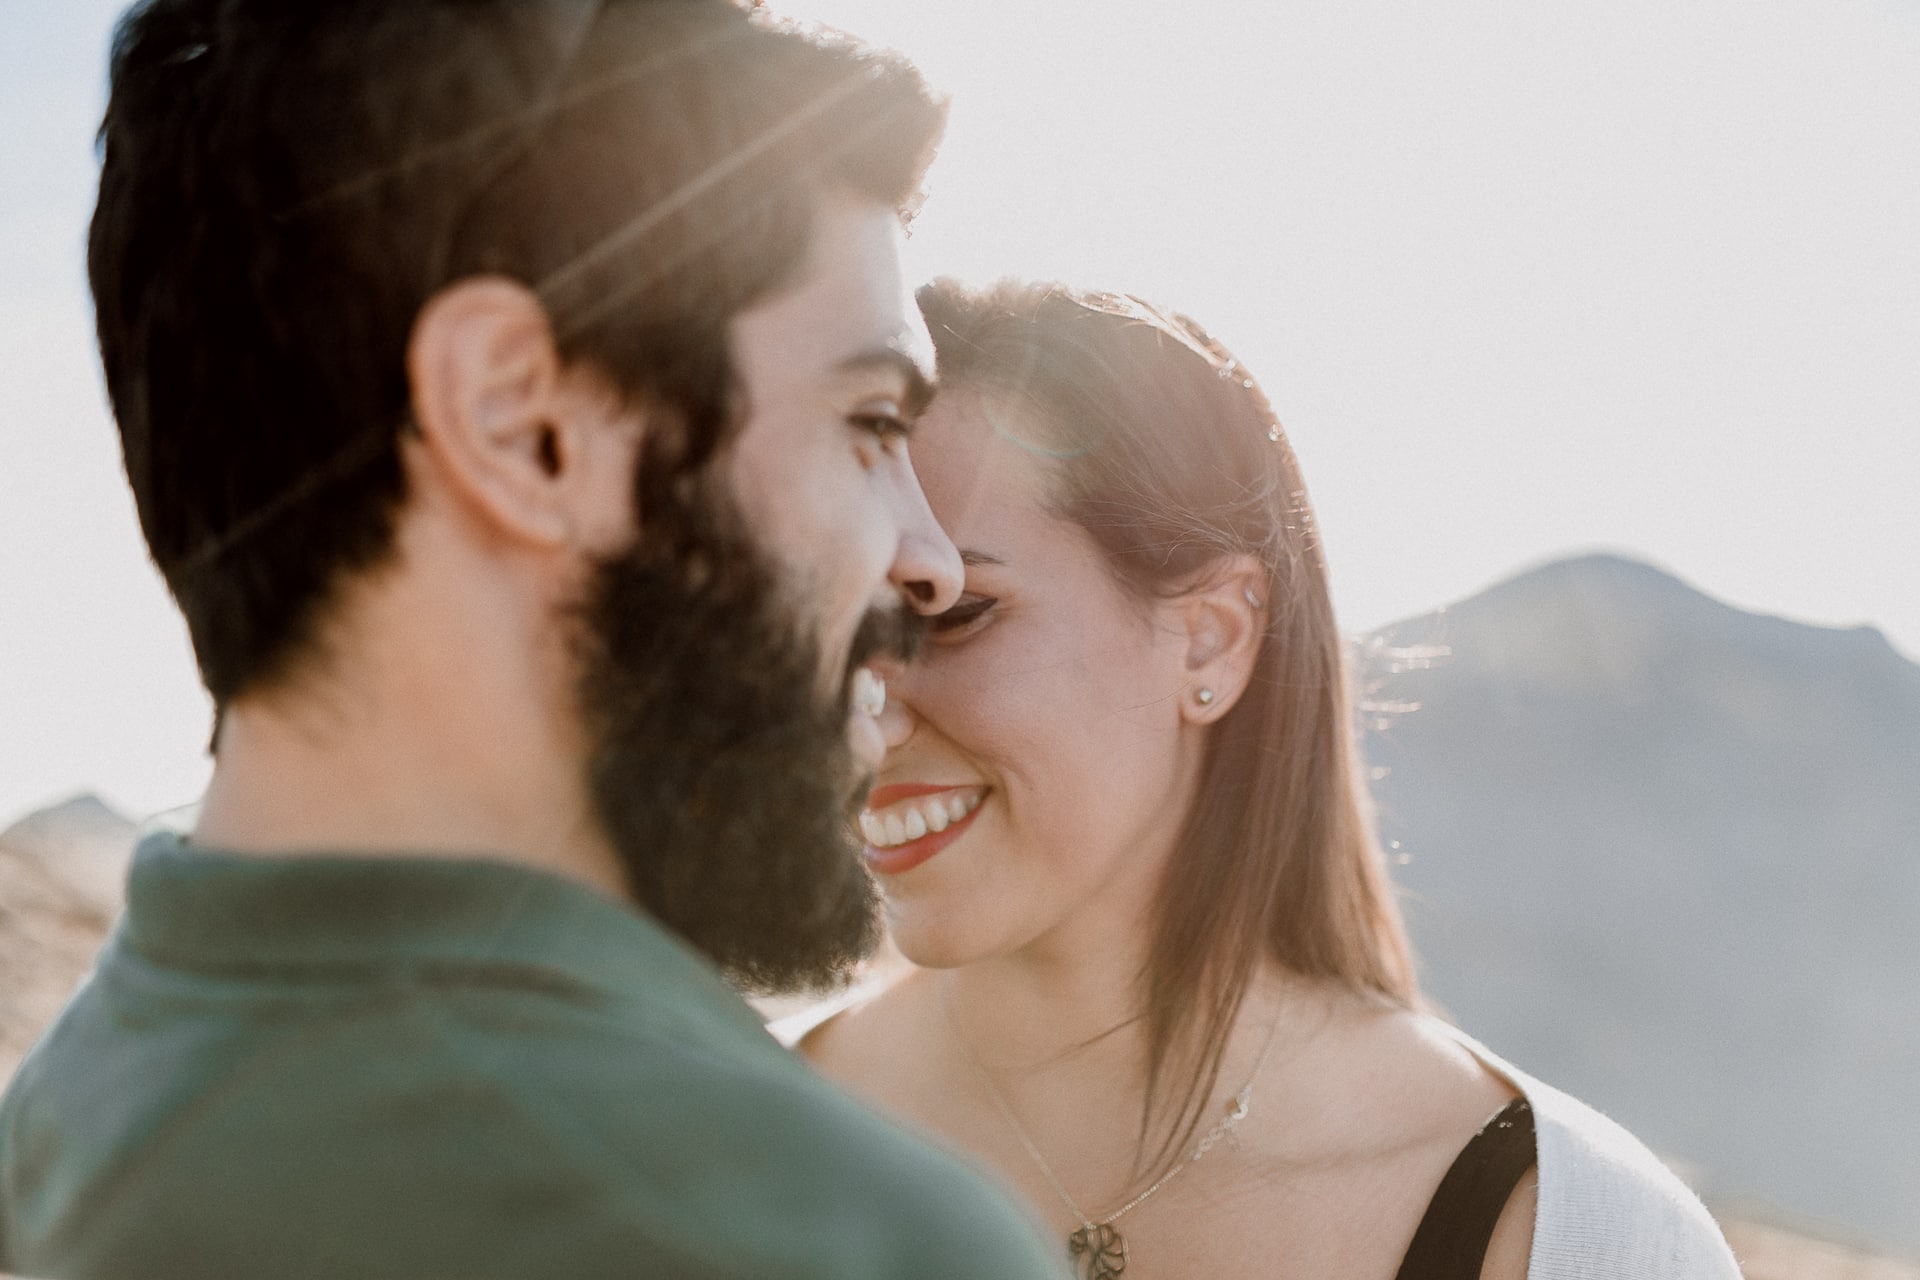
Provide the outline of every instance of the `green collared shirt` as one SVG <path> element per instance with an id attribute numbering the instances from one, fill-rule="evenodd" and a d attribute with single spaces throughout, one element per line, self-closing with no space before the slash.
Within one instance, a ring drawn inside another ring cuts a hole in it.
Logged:
<path id="1" fill-rule="evenodd" d="M 850 1099 L 777 1046 L 751 1009 L 681 942 L 640 914 L 568 881 L 502 863 L 418 859 L 240 858 L 193 850 L 162 834 L 144 841 L 132 869 L 127 912 L 88 982 L 24 1064 L 0 1106 L 0 1270 L 59 1277 L 404 1277 L 408 1280 L 555 1277 L 962 1277 L 995 1280 L 1058 1275 L 1056 1258 L 1027 1220 L 975 1175 Z"/>

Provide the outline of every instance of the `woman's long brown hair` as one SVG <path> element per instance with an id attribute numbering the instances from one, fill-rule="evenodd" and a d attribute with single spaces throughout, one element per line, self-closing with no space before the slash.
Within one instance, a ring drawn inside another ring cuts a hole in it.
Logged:
<path id="1" fill-rule="evenodd" d="M 1140 1151 L 1145 1164 L 1168 1168 L 1197 1133 L 1243 999 L 1264 961 L 1408 1008 L 1418 1000 L 1404 928 L 1379 849 L 1358 762 L 1344 642 L 1337 631 L 1322 549 L 1295 456 L 1265 395 L 1233 357 L 1193 321 L 1125 295 L 1073 291 L 1058 285 L 1005 283 L 978 292 L 941 279 L 918 295 L 937 348 L 942 383 L 993 397 L 1034 421 L 1036 450 L 1054 461 L 1057 511 L 1095 539 L 1117 579 L 1142 600 L 1182 595 L 1228 555 L 1251 554 L 1265 568 L 1265 634 L 1247 690 L 1209 733 L 1197 796 L 1161 885 L 1155 936 L 1139 984 L 1149 1054 Z"/>

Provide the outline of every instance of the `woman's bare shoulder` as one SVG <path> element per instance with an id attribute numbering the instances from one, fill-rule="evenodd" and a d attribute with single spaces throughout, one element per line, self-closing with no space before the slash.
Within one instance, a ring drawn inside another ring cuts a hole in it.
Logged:
<path id="1" fill-rule="evenodd" d="M 1406 1073 L 1390 1087 L 1412 1110 L 1399 1121 L 1411 1131 L 1428 1133 L 1433 1154 L 1428 1174 L 1437 1188 L 1438 1178 L 1493 1115 L 1524 1094 L 1515 1082 L 1472 1051 L 1446 1024 L 1425 1013 L 1401 1009 L 1381 1014 L 1371 1028 L 1373 1056 L 1390 1074 Z M 1532 1248 L 1538 1195 L 1538 1166 L 1527 1169 L 1513 1188 L 1495 1224 L 1480 1273 L 1482 1280 L 1526 1280 Z"/>
<path id="2" fill-rule="evenodd" d="M 768 1032 L 785 1047 L 811 1059 L 815 1057 L 818 1043 L 824 1042 L 828 1030 L 845 1011 L 870 995 L 857 985 L 844 991 L 832 994 L 800 1009 L 768 1018 L 767 1025 Z"/>
<path id="3" fill-rule="evenodd" d="M 776 1036 L 827 1075 L 857 1084 L 912 1051 L 919 1038 L 916 1032 L 924 978 L 917 970 L 894 970 L 859 983 L 820 1004 L 769 1025 Z"/>
<path id="4" fill-rule="evenodd" d="M 1332 1057 L 1326 1066 L 1352 1087 L 1384 1134 L 1399 1134 L 1403 1140 L 1431 1142 L 1438 1153 L 1463 1146 L 1493 1115 L 1522 1093 L 1515 1084 L 1482 1061 L 1440 1022 L 1426 1013 L 1355 998 L 1334 1004 L 1328 1026 Z"/>

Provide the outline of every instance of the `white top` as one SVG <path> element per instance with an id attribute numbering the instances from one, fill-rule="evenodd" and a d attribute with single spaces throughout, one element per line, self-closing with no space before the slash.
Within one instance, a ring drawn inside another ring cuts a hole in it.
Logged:
<path id="1" fill-rule="evenodd" d="M 1460 1044 L 1525 1096 L 1535 1116 L 1538 1198 L 1527 1280 L 1741 1280 L 1741 1273 L 1726 1240 L 1699 1199 L 1635 1137 L 1596 1110 L 1514 1068 L 1457 1029 L 1440 1024 Z"/>
<path id="2" fill-rule="evenodd" d="M 1527 1280 L 1742 1280 L 1737 1262 L 1723 1235 L 1698 1197 L 1634 1136 L 1595 1109 L 1523 1073 L 1456 1028 L 1434 1018 L 1433 1023 L 1526 1098 L 1535 1118 L 1538 1193 Z M 875 992 L 864 986 L 770 1025 L 779 1040 L 790 1046 L 828 1017 Z"/>

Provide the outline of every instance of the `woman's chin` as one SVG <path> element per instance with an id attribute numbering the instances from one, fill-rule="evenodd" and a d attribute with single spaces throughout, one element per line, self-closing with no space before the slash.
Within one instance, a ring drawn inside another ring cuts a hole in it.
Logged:
<path id="1" fill-rule="evenodd" d="M 971 921 L 928 908 L 928 904 L 902 903 L 888 895 L 885 910 L 890 939 L 903 957 L 919 968 L 940 970 L 957 968 L 996 956 L 1000 951 L 991 940 L 982 935 L 977 916 Z"/>

